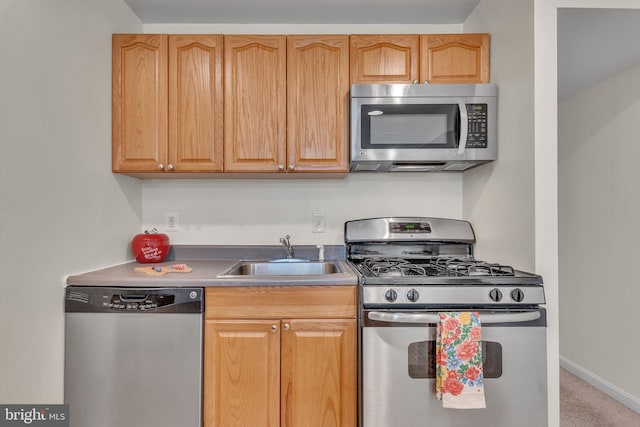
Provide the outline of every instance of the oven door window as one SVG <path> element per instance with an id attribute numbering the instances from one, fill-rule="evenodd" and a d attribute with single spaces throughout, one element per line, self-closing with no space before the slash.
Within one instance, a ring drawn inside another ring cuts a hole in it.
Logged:
<path id="1" fill-rule="evenodd" d="M 361 134 L 362 148 L 370 149 L 387 148 L 409 149 L 424 148 L 457 148 L 459 139 L 459 108 L 457 104 L 387 104 L 371 105 L 361 105 L 361 121 L 362 125 Z"/>
<path id="2" fill-rule="evenodd" d="M 430 378 L 435 378 L 436 371 L 435 367 L 436 353 L 436 340 L 413 342 L 408 347 L 408 372 L 410 377 L 415 379 Z M 502 347 L 498 342 L 482 341 L 483 370 L 484 378 L 499 378 L 502 374 Z"/>

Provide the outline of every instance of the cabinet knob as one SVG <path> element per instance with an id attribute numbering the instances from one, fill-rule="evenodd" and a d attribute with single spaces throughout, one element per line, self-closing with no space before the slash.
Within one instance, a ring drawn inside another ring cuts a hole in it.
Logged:
<path id="1" fill-rule="evenodd" d="M 284 165 L 278 165 L 278 169 L 279 171 L 283 171 L 284 169 Z"/>
<path id="2" fill-rule="evenodd" d="M 167 168 L 169 171 L 173 171 L 174 170 L 174 166 L 172 164 L 168 164 Z"/>
<path id="3" fill-rule="evenodd" d="M 271 330 L 274 332 L 278 330 L 278 326 L 274 324 L 274 325 L 271 326 Z"/>
<path id="4" fill-rule="evenodd" d="M 290 164 L 289 166 L 289 170 L 293 170 L 291 171 L 295 170 L 295 166 L 294 164 Z"/>
<path id="5" fill-rule="evenodd" d="M 290 329 L 290 325 L 287 323 L 285 323 L 283 327 L 285 331 L 286 330 L 288 331 Z"/>
<path id="6" fill-rule="evenodd" d="M 159 164 L 158 166 L 158 170 L 161 171 L 165 170 L 164 169 L 164 165 L 163 164 Z"/>

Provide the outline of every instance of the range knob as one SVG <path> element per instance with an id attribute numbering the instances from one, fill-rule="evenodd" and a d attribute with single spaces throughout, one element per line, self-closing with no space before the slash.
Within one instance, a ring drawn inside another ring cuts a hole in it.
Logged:
<path id="1" fill-rule="evenodd" d="M 407 299 L 412 302 L 414 302 L 418 301 L 419 297 L 419 292 L 415 289 L 410 289 L 407 293 Z"/>
<path id="2" fill-rule="evenodd" d="M 503 296 L 502 292 L 499 289 L 495 288 L 489 292 L 489 296 L 491 300 L 495 302 L 499 302 L 502 300 Z"/>
<path id="3" fill-rule="evenodd" d="M 516 288 L 511 291 L 510 295 L 513 301 L 517 302 L 521 302 L 524 300 L 525 296 L 524 292 L 519 288 Z"/>
<path id="4" fill-rule="evenodd" d="M 386 291 L 384 295 L 385 299 L 389 302 L 393 302 L 396 301 L 397 297 L 398 296 L 396 291 L 394 289 L 390 289 Z"/>

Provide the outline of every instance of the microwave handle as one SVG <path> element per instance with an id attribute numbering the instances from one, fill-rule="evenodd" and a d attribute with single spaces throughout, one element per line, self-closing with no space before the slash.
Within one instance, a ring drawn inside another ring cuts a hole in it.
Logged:
<path id="1" fill-rule="evenodd" d="M 436 324 L 440 321 L 438 313 L 414 313 L 392 312 L 377 312 L 373 311 L 368 313 L 369 320 L 394 323 L 431 323 Z M 480 319 L 482 324 L 503 323 L 515 323 L 531 321 L 539 319 L 542 314 L 538 311 L 528 311 L 524 312 L 504 313 L 495 313 L 481 314 Z"/>
<path id="2" fill-rule="evenodd" d="M 458 100 L 458 104 L 460 111 L 460 138 L 458 146 L 458 155 L 463 155 L 465 151 L 468 134 L 468 114 L 466 104 L 463 99 Z"/>

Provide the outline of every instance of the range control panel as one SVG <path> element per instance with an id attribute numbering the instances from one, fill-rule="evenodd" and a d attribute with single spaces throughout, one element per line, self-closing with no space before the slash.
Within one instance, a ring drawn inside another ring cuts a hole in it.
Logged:
<path id="1" fill-rule="evenodd" d="M 402 305 L 406 306 L 449 305 L 458 305 L 463 304 L 472 305 L 476 304 L 481 305 L 510 305 L 521 304 L 528 305 L 543 304 L 545 300 L 542 286 L 508 286 L 476 285 L 464 287 L 449 285 L 435 286 L 365 286 L 363 290 L 362 301 L 365 306 L 395 306 Z"/>
<path id="2" fill-rule="evenodd" d="M 389 222 L 389 233 L 408 233 L 412 234 L 419 233 L 430 234 L 432 231 L 430 222 Z"/>

